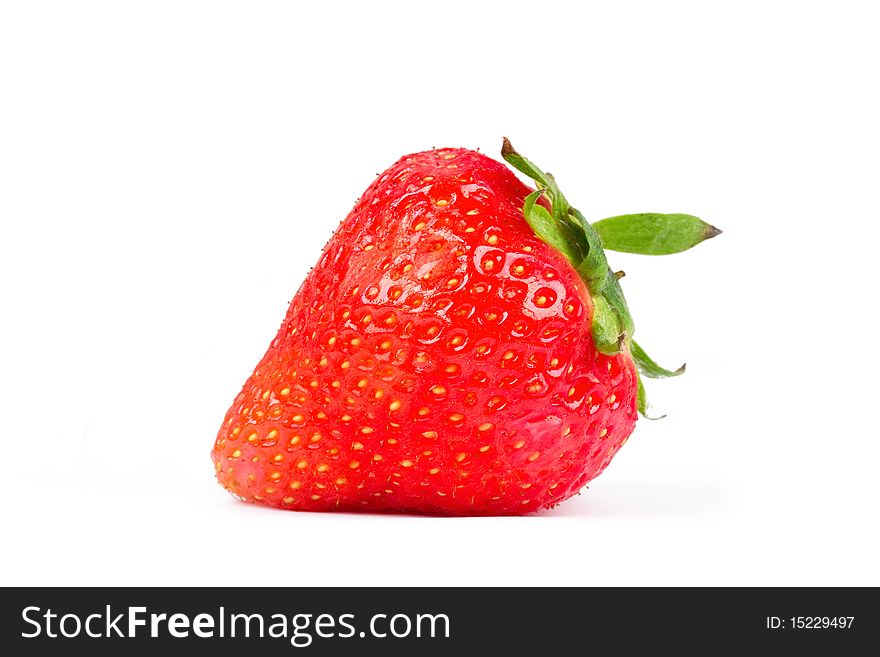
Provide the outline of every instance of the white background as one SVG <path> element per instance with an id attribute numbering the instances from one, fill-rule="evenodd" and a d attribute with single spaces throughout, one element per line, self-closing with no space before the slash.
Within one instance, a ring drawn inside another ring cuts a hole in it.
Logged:
<path id="1" fill-rule="evenodd" d="M 2 464 L 2 584 L 229 585 L 879 584 L 877 383 L 876 306 L 880 144 L 875 3 L 795 2 L 445 2 L 428 3 L 7 2 L 0 9 L 0 220 Z M 691 212 L 724 229 L 724 236 L 669 259 L 611 255 L 628 274 L 624 282 L 642 345 L 669 367 L 688 360 L 687 376 L 649 384 L 649 395 L 666 420 L 640 423 L 631 441 L 590 489 L 551 512 L 524 518 L 454 519 L 279 512 L 238 503 L 215 484 L 209 450 L 228 406 L 275 333 L 290 299 L 334 228 L 373 177 L 403 154 L 436 146 L 466 146 L 497 155 L 502 134 L 556 178 L 590 219 L 636 211 Z"/>

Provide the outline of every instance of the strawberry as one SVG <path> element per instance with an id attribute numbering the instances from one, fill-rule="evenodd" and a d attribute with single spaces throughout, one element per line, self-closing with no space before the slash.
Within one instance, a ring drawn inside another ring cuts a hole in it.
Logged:
<path id="1" fill-rule="evenodd" d="M 294 298 L 274 340 L 226 414 L 212 453 L 219 483 L 240 499 L 286 509 L 391 511 L 455 515 L 520 514 L 554 506 L 574 494 L 604 469 L 629 436 L 646 404 L 637 369 L 650 376 L 677 375 L 656 365 L 632 339 L 632 322 L 616 276 L 609 270 L 602 247 L 658 254 L 683 250 L 719 232 L 690 215 L 628 215 L 590 224 L 567 201 L 552 178 L 514 151 L 506 139 L 502 153 L 508 162 L 537 182 L 537 191 L 525 186 L 506 165 L 471 150 L 447 148 L 404 156 L 373 182 L 335 233 Z"/>

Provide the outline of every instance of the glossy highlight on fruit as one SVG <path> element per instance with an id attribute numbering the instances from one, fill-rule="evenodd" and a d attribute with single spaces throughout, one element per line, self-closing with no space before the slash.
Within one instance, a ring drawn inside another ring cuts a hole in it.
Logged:
<path id="1" fill-rule="evenodd" d="M 240 499 L 286 509 L 317 511 L 347 510 L 409 512 L 451 515 L 520 514 L 554 506 L 574 494 L 603 470 L 632 432 L 637 418 L 638 375 L 627 346 L 612 356 L 598 352 L 591 334 L 592 300 L 586 284 L 566 256 L 540 239 L 524 218 L 523 205 L 531 192 L 506 165 L 471 150 L 446 148 L 404 156 L 375 180 L 334 234 L 294 298 L 274 340 L 226 414 L 212 451 L 218 482 Z"/>

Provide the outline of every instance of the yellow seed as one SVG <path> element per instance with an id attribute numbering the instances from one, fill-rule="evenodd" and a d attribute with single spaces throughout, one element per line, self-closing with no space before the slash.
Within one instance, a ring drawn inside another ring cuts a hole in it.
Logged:
<path id="1" fill-rule="evenodd" d="M 283 460 L 283 456 L 284 455 L 278 454 L 272 459 L 276 462 L 279 462 Z"/>
<path id="2" fill-rule="evenodd" d="M 523 483 L 521 486 L 521 488 L 525 490 L 526 489 L 530 488 L 532 485 L 533 484 L 526 482 L 528 483 Z"/>
<path id="3" fill-rule="evenodd" d="M 432 393 L 439 396 L 444 395 L 446 392 L 446 388 L 441 385 L 437 385 L 430 389 Z"/>
<path id="4" fill-rule="evenodd" d="M 383 460 L 383 458 L 380 454 L 376 454 L 372 457 L 373 459 L 373 460 L 378 462 Z"/>
<path id="5" fill-rule="evenodd" d="M 322 434 L 321 434 L 317 432 L 311 436 L 310 441 L 314 443 L 319 442 L 322 438 Z"/>
<path id="6" fill-rule="evenodd" d="M 464 419 L 464 415 L 460 413 L 454 413 L 450 415 L 448 419 L 453 422 L 459 422 L 463 420 Z"/>
<path id="7" fill-rule="evenodd" d="M 510 360 L 514 358 L 515 354 L 512 350 L 508 350 L 503 354 L 502 359 L 505 360 Z"/>
<path id="8" fill-rule="evenodd" d="M 282 396 L 288 396 L 290 392 L 290 388 L 289 387 L 285 387 L 278 393 Z"/>
<path id="9" fill-rule="evenodd" d="M 527 458 L 528 462 L 532 462 L 538 459 L 540 455 L 540 452 L 532 452 Z"/>
<path id="10" fill-rule="evenodd" d="M 304 469 L 308 466 L 308 462 L 305 460 L 301 460 L 297 462 L 296 467 L 298 469 Z"/>
<path id="11" fill-rule="evenodd" d="M 289 505 L 293 503 L 295 498 L 287 496 L 289 497 L 284 497 L 282 501 L 284 505 Z"/>
<path id="12" fill-rule="evenodd" d="M 316 469 L 316 471 L 321 473 L 326 472 L 329 470 L 329 465 L 325 464 L 320 464 Z"/>
<path id="13" fill-rule="evenodd" d="M 367 386 L 368 382 L 366 378 L 364 378 L 360 380 L 356 384 L 358 388 L 363 388 Z"/>
<path id="14" fill-rule="evenodd" d="M 240 457 L 242 453 L 241 450 L 237 449 L 233 451 L 231 455 L 234 458 L 238 458 Z"/>
<path id="15" fill-rule="evenodd" d="M 488 236 L 486 241 L 490 244 L 493 245 L 497 244 L 498 240 L 498 236 L 493 234 L 489 236 Z"/>
<path id="16" fill-rule="evenodd" d="M 292 421 L 295 423 L 302 423 L 304 420 L 304 416 L 301 414 L 297 414 L 292 417 Z"/>
<path id="17" fill-rule="evenodd" d="M 424 438 L 431 439 L 435 439 L 438 437 L 438 433 L 435 431 L 426 431 L 421 434 Z"/>
<path id="18" fill-rule="evenodd" d="M 479 425 L 478 428 L 479 431 L 483 432 L 491 430 L 494 426 L 492 423 L 487 422 Z"/>
<path id="19" fill-rule="evenodd" d="M 314 494 L 310 496 L 310 498 L 311 500 L 316 501 L 321 499 L 321 496 L 316 494 Z"/>
<path id="20" fill-rule="evenodd" d="M 436 201 L 436 205 L 440 207 L 444 207 L 448 205 L 448 200 L 442 199 Z"/>
<path id="21" fill-rule="evenodd" d="M 280 472 L 273 472 L 270 476 L 271 479 L 276 480 L 280 479 L 282 475 L 281 474 Z"/>
<path id="22" fill-rule="evenodd" d="M 353 442 L 352 445 L 352 449 L 356 451 L 361 450 L 365 447 L 364 446 L 363 444 L 359 442 Z"/>
<path id="23" fill-rule="evenodd" d="M 463 452 L 460 452 L 462 453 L 458 453 L 455 457 L 456 462 L 462 462 L 467 456 L 467 454 Z"/>
<path id="24" fill-rule="evenodd" d="M 356 469 L 358 468 L 360 464 L 358 461 L 354 460 L 349 463 L 349 467 L 352 469 Z"/>
<path id="25" fill-rule="evenodd" d="M 268 399 L 270 395 L 270 392 L 271 391 L 267 390 L 263 393 L 262 398 L 263 400 L 267 400 Z"/>
<path id="26" fill-rule="evenodd" d="M 432 475 L 436 474 L 440 472 L 440 469 L 438 468 L 431 468 L 433 469 L 429 470 L 429 474 L 433 474 Z"/>
<path id="27" fill-rule="evenodd" d="M 426 223 L 424 222 L 420 222 L 414 226 L 414 230 L 416 231 L 420 231 L 424 229 L 426 227 Z"/>
<path id="28" fill-rule="evenodd" d="M 457 346 L 463 343 L 463 338 L 460 336 L 456 335 L 450 340 L 449 344 L 453 346 Z"/>
<path id="29" fill-rule="evenodd" d="M 562 437 L 567 436 L 571 433 L 571 427 L 569 426 L 564 429 L 562 433 Z"/>
<path id="30" fill-rule="evenodd" d="M 599 436 L 601 438 L 606 436 L 608 432 L 607 428 L 604 428 L 600 431 Z"/>
<path id="31" fill-rule="evenodd" d="M 483 453 L 487 452 L 490 448 L 492 446 L 488 445 L 483 445 L 485 446 L 481 446 L 479 449 L 480 452 Z"/>
<path id="32" fill-rule="evenodd" d="M 353 346 L 357 346 L 361 344 L 361 339 L 357 337 L 353 337 L 350 341 L 350 345 Z"/>
<path id="33" fill-rule="evenodd" d="M 608 404 L 613 404 L 616 400 L 616 395 L 614 394 L 610 394 L 607 400 L 608 402 Z"/>
<path id="34" fill-rule="evenodd" d="M 247 439 L 249 442 L 253 442 L 257 440 L 258 436 L 256 432 L 254 432 L 249 435 Z"/>
<path id="35" fill-rule="evenodd" d="M 374 428 L 365 426 L 366 427 L 362 427 L 360 431 L 364 434 L 367 435 L 374 433 L 375 429 Z"/>
<path id="36" fill-rule="evenodd" d="M 278 430 L 273 428 L 267 435 L 267 440 L 271 440 L 275 439 L 278 435 Z"/>
<path id="37" fill-rule="evenodd" d="M 469 211 L 465 214 L 472 216 L 478 215 L 479 213 L 480 212 L 476 209 L 474 209 Z"/>
<path id="38" fill-rule="evenodd" d="M 416 413 L 420 416 L 425 416 L 429 414 L 430 414 L 430 409 L 426 407 L 421 407 Z"/>
<path id="39" fill-rule="evenodd" d="M 294 435 L 290 440 L 290 445 L 295 445 L 299 443 L 301 439 L 302 438 L 298 435 Z"/>
<path id="40" fill-rule="evenodd" d="M 351 416 L 346 414 L 346 415 L 341 416 L 340 420 L 343 422 L 349 422 L 352 418 Z"/>
<path id="41" fill-rule="evenodd" d="M 398 443 L 398 440 L 394 438 L 390 438 L 386 440 L 386 443 L 390 445 L 394 445 Z"/>
<path id="42" fill-rule="evenodd" d="M 389 404 L 389 408 L 391 411 L 395 411 L 401 408 L 402 406 L 402 402 L 398 400 L 394 400 Z"/>
<path id="43" fill-rule="evenodd" d="M 409 468 L 413 466 L 413 462 L 410 460 L 402 460 L 400 463 L 401 466 L 405 468 Z"/>
<path id="44" fill-rule="evenodd" d="M 348 361 L 344 361 L 340 364 L 340 368 L 343 369 L 348 369 L 350 366 L 350 362 Z"/>
<path id="45" fill-rule="evenodd" d="M 344 477 L 340 477 L 336 479 L 334 483 L 339 486 L 344 485 L 347 481 Z"/>

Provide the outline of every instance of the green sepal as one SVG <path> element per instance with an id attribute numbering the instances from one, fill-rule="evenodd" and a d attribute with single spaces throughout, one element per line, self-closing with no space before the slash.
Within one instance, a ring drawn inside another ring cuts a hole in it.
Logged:
<path id="1" fill-rule="evenodd" d="M 620 352 L 622 339 L 625 334 L 624 327 L 619 317 L 606 298 L 602 295 L 593 297 L 593 311 L 591 331 L 595 347 L 599 352 L 608 355 L 614 355 Z"/>
<path id="2" fill-rule="evenodd" d="M 543 194 L 544 190 L 537 190 L 526 197 L 523 208 L 524 217 L 537 236 L 543 241 L 560 251 L 570 260 L 579 259 L 579 248 L 567 227 L 557 222 L 548 210 L 537 202 L 538 198 Z"/>
<path id="3" fill-rule="evenodd" d="M 555 192 L 559 190 L 554 181 L 551 182 L 545 174 L 529 160 L 518 153 L 513 147 L 508 139 L 504 136 L 501 152 L 503 158 L 513 167 L 538 183 L 540 187 L 547 188 L 553 187 Z"/>
<path id="4" fill-rule="evenodd" d="M 566 257 L 582 279 L 590 292 L 593 306 L 591 331 L 595 348 L 605 355 L 615 355 L 628 349 L 637 367 L 637 406 L 640 414 L 649 419 L 661 419 L 647 415 L 648 404 L 642 377 L 659 378 L 678 376 L 685 371 L 684 365 L 675 371 L 662 368 L 633 340 L 634 324 L 619 282 L 624 272 L 615 272 L 609 268 L 604 249 L 634 253 L 654 255 L 678 253 L 721 233 L 718 229 L 690 215 L 648 213 L 613 217 L 590 224 L 578 210 L 570 205 L 551 174 L 542 171 L 529 160 L 515 151 L 507 138 L 503 140 L 502 157 L 514 168 L 534 180 L 537 190 L 526 197 L 523 208 L 524 217 L 537 236 Z M 538 203 L 541 195 L 546 195 L 550 209 Z"/>
<path id="5" fill-rule="evenodd" d="M 647 255 L 665 255 L 677 253 L 687 250 L 706 240 L 719 235 L 722 231 L 692 215 L 677 214 L 643 213 L 611 217 L 592 223 L 595 229 L 601 237 L 604 248 L 614 251 Z"/>
<path id="6" fill-rule="evenodd" d="M 637 370 L 636 372 L 637 384 L 637 411 L 643 417 L 648 420 L 659 420 L 665 418 L 667 415 L 652 416 L 647 414 L 649 406 L 647 400 L 646 392 L 643 384 L 642 379 Z"/>
<path id="7" fill-rule="evenodd" d="M 583 239 L 586 243 L 587 247 L 584 258 L 576 267 L 579 274 L 585 282 L 593 295 L 602 294 L 605 288 L 610 271 L 604 252 L 601 237 L 577 209 L 570 208 L 570 215 L 576 221 Z"/>
<path id="8" fill-rule="evenodd" d="M 686 368 L 685 364 L 673 371 L 663 368 L 650 358 L 635 340 L 630 340 L 630 353 L 640 372 L 645 376 L 652 378 L 666 378 L 678 376 L 684 373 Z"/>
<path id="9" fill-rule="evenodd" d="M 647 401 L 646 392 L 641 377 L 636 370 L 637 386 L 637 407 L 638 413 L 647 418 Z"/>

